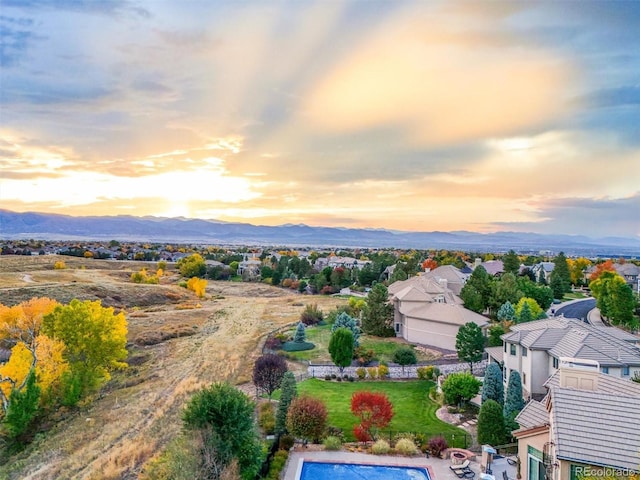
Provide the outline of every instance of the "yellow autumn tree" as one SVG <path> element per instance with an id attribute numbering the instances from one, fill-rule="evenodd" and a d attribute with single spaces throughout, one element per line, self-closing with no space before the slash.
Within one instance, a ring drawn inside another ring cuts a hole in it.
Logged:
<path id="1" fill-rule="evenodd" d="M 50 338 L 44 335 L 39 335 L 36 340 L 36 364 L 35 368 L 37 379 L 37 383 L 41 390 L 41 403 L 46 403 L 57 396 L 57 391 L 63 375 L 69 371 L 69 363 L 65 360 L 64 355 L 65 345 L 61 341 Z"/>
<path id="2" fill-rule="evenodd" d="M 110 370 L 127 367 L 125 361 L 128 354 L 126 349 L 127 337 L 127 322 L 123 312 L 115 313 L 112 307 L 102 307 L 100 301 L 82 301 L 75 299 L 69 304 L 64 306 L 59 305 L 43 319 L 42 333 L 47 336 L 64 344 L 63 358 L 69 363 L 69 373 L 65 376 L 68 387 L 74 387 L 74 402 L 110 378 Z"/>
<path id="3" fill-rule="evenodd" d="M 19 342 L 11 349 L 11 355 L 8 362 L 0 367 L 0 399 L 2 402 L 2 410 L 6 411 L 9 402 L 9 398 L 13 389 L 21 389 L 34 365 L 34 356 L 27 346 L 23 342 Z"/>
<path id="4" fill-rule="evenodd" d="M 43 318 L 54 310 L 58 303 L 54 300 L 44 297 L 36 297 L 12 307 L 8 307 L 0 304 L 0 339 L 10 340 L 12 343 L 23 342 L 33 351 L 35 347 L 35 342 L 36 338 L 39 334 Z"/>
<path id="5" fill-rule="evenodd" d="M 191 277 L 187 283 L 187 288 L 195 293 L 199 298 L 203 298 L 205 296 L 207 284 L 207 280 L 196 277 Z"/>

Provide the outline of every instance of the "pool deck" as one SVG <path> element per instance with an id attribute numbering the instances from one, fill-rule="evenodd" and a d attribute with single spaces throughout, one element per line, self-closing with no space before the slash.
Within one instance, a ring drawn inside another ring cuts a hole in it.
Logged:
<path id="1" fill-rule="evenodd" d="M 297 480 L 298 471 L 303 460 L 376 465 L 408 466 L 428 468 L 431 480 L 455 480 L 459 478 L 449 469 L 451 461 L 433 458 L 419 457 L 410 457 L 375 455 L 360 453 L 354 453 L 342 451 L 291 451 L 287 465 L 287 469 L 283 478 L 285 480 Z M 502 472 L 506 470 L 510 479 L 515 479 L 516 474 L 515 467 L 509 466 L 504 458 L 494 460 L 492 466 L 493 474 L 497 480 L 502 480 Z M 470 466 L 476 474 L 475 479 L 480 480 L 480 464 L 475 460 Z"/>

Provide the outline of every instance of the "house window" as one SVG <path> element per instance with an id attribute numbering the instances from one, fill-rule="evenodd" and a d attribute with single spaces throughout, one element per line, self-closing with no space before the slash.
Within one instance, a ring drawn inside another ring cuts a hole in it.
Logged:
<path id="1" fill-rule="evenodd" d="M 399 333 L 400 331 L 400 324 L 398 323 L 395 324 L 395 329 L 396 333 Z"/>
<path id="2" fill-rule="evenodd" d="M 622 375 L 625 376 L 629 376 L 630 373 L 629 366 L 624 366 L 622 370 Z"/>
<path id="3" fill-rule="evenodd" d="M 507 343 L 504 343 L 504 351 L 506 354 L 507 350 Z"/>
<path id="4" fill-rule="evenodd" d="M 516 344 L 510 344 L 510 355 L 516 355 Z"/>
<path id="5" fill-rule="evenodd" d="M 526 357 L 528 354 L 528 350 L 525 346 L 521 346 L 521 353 L 523 357 Z"/>
<path id="6" fill-rule="evenodd" d="M 607 366 L 603 367 L 602 368 L 602 373 L 607 374 L 609 373 L 609 367 L 605 367 Z"/>
<path id="7" fill-rule="evenodd" d="M 522 374 L 522 382 L 525 386 L 526 384 L 526 374 L 524 371 Z"/>
<path id="8" fill-rule="evenodd" d="M 553 368 L 558 368 L 558 358 L 553 357 Z"/>

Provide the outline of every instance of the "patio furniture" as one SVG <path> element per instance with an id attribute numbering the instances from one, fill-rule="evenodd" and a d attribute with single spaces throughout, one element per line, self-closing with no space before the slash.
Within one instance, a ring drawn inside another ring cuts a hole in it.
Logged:
<path id="1" fill-rule="evenodd" d="M 470 479 L 475 477 L 475 472 L 473 472 L 469 466 L 469 460 L 464 460 L 466 461 L 459 465 L 452 465 L 448 467 L 455 473 L 458 478 L 466 478 Z"/>

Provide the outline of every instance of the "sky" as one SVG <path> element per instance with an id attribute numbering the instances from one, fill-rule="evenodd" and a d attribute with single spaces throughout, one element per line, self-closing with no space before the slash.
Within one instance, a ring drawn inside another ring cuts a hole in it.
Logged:
<path id="1" fill-rule="evenodd" d="M 512 231 L 640 238 L 640 1 L 592 1 L 342 1 L 0 0 L 0 209 L 83 215 L 121 215 L 204 218 L 266 225 L 295 224 L 418 231 Z"/>

